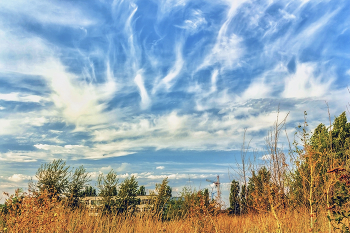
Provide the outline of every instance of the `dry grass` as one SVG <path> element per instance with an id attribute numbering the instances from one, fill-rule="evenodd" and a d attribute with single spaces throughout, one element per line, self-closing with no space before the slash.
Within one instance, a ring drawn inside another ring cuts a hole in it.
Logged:
<path id="1" fill-rule="evenodd" d="M 46 221 L 40 221 L 41 217 L 37 216 L 28 217 L 27 224 L 20 222 L 8 227 L 7 232 L 131 232 L 147 232 L 151 233 L 158 232 L 237 232 L 276 232 L 277 230 L 274 218 L 268 215 L 251 215 L 236 217 L 221 215 L 211 218 L 208 222 L 204 223 L 195 219 L 191 219 L 170 221 L 161 221 L 148 216 L 138 217 L 128 217 L 126 218 L 118 216 L 109 217 L 105 216 L 92 217 L 83 212 L 72 212 L 65 215 L 59 215 L 56 217 L 52 214 L 47 213 L 42 219 L 46 219 Z M 309 232 L 309 224 L 307 215 L 297 214 L 287 214 L 282 224 L 282 232 Z M 319 228 L 316 232 L 328 232 L 326 218 L 322 218 Z"/>
<path id="2" fill-rule="evenodd" d="M 167 221 L 163 221 L 149 214 L 138 216 L 112 215 L 107 215 L 89 216 L 88 210 L 82 209 L 72 210 L 54 199 L 52 200 L 46 196 L 36 197 L 25 196 L 18 202 L 7 202 L 11 207 L 8 213 L 1 216 L 0 224 L 5 224 L 0 231 L 7 232 L 102 232 L 143 232 L 147 233 L 162 232 L 187 232 L 191 233 L 198 232 L 277 232 L 277 227 L 275 219 L 270 213 L 264 214 L 251 214 L 240 216 L 235 216 L 224 214 L 215 215 L 199 213 L 197 214 L 193 213 L 185 219 Z M 279 216 L 282 227 L 282 232 L 309 232 L 309 216 L 306 210 L 298 213 L 297 211 L 283 213 Z M 325 214 L 319 216 L 314 232 L 329 232 L 327 219 Z"/>

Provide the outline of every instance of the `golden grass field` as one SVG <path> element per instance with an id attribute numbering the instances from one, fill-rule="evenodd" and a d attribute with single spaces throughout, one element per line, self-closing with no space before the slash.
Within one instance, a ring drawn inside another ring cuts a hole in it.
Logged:
<path id="1" fill-rule="evenodd" d="M 20 203 L 13 203 L 12 209 L 6 214 L 1 216 L 1 222 L 2 228 L 0 232 L 94 232 L 143 232 L 147 233 L 164 232 L 184 232 L 188 233 L 201 232 L 297 232 L 309 232 L 310 220 L 309 214 L 305 211 L 292 211 L 280 213 L 278 217 L 281 224 L 281 230 L 278 229 L 275 218 L 271 213 L 261 214 L 248 214 L 240 216 L 229 215 L 225 213 L 214 215 L 196 212 L 192 212 L 189 216 L 183 219 L 165 221 L 158 218 L 150 213 L 136 216 L 120 215 L 105 215 L 91 216 L 88 210 L 83 208 L 74 210 L 55 200 L 25 197 Z M 326 213 L 317 216 L 317 221 L 312 232 L 330 232 Z"/>
<path id="2" fill-rule="evenodd" d="M 146 215 L 137 217 L 113 216 L 99 216 L 95 217 L 89 216 L 86 212 L 76 211 L 70 212 L 65 211 L 56 213 L 51 211 L 38 215 L 33 215 L 29 214 L 21 219 L 12 219 L 11 226 L 2 232 L 131 232 L 143 232 L 147 233 L 162 232 L 184 232 L 188 233 L 197 232 L 278 232 L 274 218 L 270 215 L 258 214 L 260 215 L 230 216 L 223 214 L 216 216 L 206 217 L 205 219 L 199 218 L 191 218 L 183 220 L 161 221 Z M 307 214 L 299 213 L 287 213 L 282 216 L 282 232 L 309 232 L 309 219 Z M 314 229 L 314 232 L 329 232 L 328 226 L 328 222 L 325 216 L 321 216 L 318 221 L 318 227 Z"/>

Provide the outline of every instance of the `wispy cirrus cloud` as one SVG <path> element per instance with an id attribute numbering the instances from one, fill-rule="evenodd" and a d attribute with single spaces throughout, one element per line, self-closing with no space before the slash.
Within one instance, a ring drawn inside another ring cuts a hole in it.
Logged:
<path id="1" fill-rule="evenodd" d="M 244 45 L 241 38 L 237 35 L 233 33 L 229 30 L 229 26 L 233 18 L 236 14 L 237 9 L 246 1 L 242 0 L 243 1 L 228 1 L 229 9 L 226 18 L 219 31 L 217 36 L 216 41 L 212 49 L 204 59 L 202 64 L 197 68 L 197 71 L 213 65 L 218 65 L 221 70 L 232 69 L 239 66 L 239 59 L 243 55 L 244 51 Z"/>
<path id="2" fill-rule="evenodd" d="M 12 93 L 2 94 L 0 94 L 0 100 L 8 101 L 23 102 L 33 102 L 40 103 L 41 101 L 45 101 L 45 98 L 41 97 L 43 96 L 35 95 L 25 94 L 13 92 Z"/>
<path id="3" fill-rule="evenodd" d="M 188 19 L 185 20 L 182 25 L 176 26 L 183 29 L 185 29 L 191 34 L 193 34 L 201 30 L 205 29 L 208 23 L 205 18 L 205 17 L 202 11 L 200 10 L 192 10 L 188 18 Z"/>
<path id="4" fill-rule="evenodd" d="M 0 10 L 8 15 L 15 12 L 21 17 L 28 17 L 27 20 L 36 21 L 45 24 L 54 24 L 75 27 L 84 27 L 92 25 L 96 23 L 96 19 L 94 20 L 90 14 L 90 16 L 86 16 L 83 11 L 76 7 L 77 5 L 71 2 L 60 1 L 42 2 L 38 2 L 30 0 L 26 1 L 20 0 L 15 1 L 8 1 L 0 3 Z M 45 11 L 41 10 L 45 8 Z"/>
<path id="5" fill-rule="evenodd" d="M 153 94 L 160 88 L 165 87 L 165 90 L 168 91 L 174 83 L 175 77 L 176 79 L 179 75 L 183 67 L 184 63 L 184 61 L 182 57 L 182 47 L 179 45 L 175 50 L 176 56 L 176 60 L 175 60 L 173 65 L 170 69 L 166 76 L 162 78 L 159 82 L 155 84 L 155 89 L 153 89 Z"/>
<path id="6" fill-rule="evenodd" d="M 113 156 L 128 154 L 133 147 L 139 150 L 143 147 L 187 149 L 229 149 L 226 142 L 207 143 L 215 138 L 228 136 L 239 129 L 234 127 L 234 124 L 246 125 L 254 131 L 265 129 L 255 122 L 260 121 L 269 124 L 261 114 L 251 116 L 252 109 L 244 107 L 246 102 L 252 99 L 295 98 L 326 98 L 337 78 L 330 79 L 318 74 L 319 67 L 325 62 L 305 62 L 297 53 L 306 49 L 340 12 L 341 6 L 322 13 L 325 17 L 312 19 L 306 26 L 299 26 L 303 12 L 308 5 L 294 4 L 263 2 L 257 5 L 252 15 L 248 11 L 253 3 L 248 1 L 222 1 L 217 3 L 223 9 L 221 18 L 215 21 L 206 14 L 209 7 L 186 9 L 188 1 L 177 2 L 165 1 L 156 6 L 158 16 L 146 18 L 155 22 L 153 40 L 148 40 L 153 30 L 144 37 L 141 22 L 146 13 L 139 2 L 124 2 L 114 1 L 111 6 L 111 18 L 109 22 L 114 29 L 95 41 L 95 46 L 82 47 L 82 41 L 91 42 L 91 36 L 98 35 L 92 28 L 101 25 L 102 20 L 101 15 L 86 14 L 84 24 L 78 25 L 71 16 L 66 21 L 59 19 L 63 13 L 59 9 L 66 7 L 65 3 L 54 2 L 50 9 L 57 6 L 56 22 L 39 20 L 43 24 L 47 23 L 64 25 L 71 28 L 73 24 L 86 27 L 77 41 L 76 47 L 60 47 L 52 39 L 32 31 L 9 31 L 9 26 L 2 23 L 1 32 L 2 47 L 4 52 L 0 58 L 1 72 L 22 74 L 20 80 L 42 80 L 45 84 L 45 95 L 20 92 L 0 93 L 0 99 L 4 101 L 29 102 L 39 103 L 48 109 L 37 126 L 44 126 L 52 115 L 58 116 L 67 124 L 72 124 L 75 128 L 71 132 L 85 131 L 96 142 L 108 141 L 110 143 L 99 147 L 92 142 L 87 146 L 83 146 L 85 151 L 103 147 L 103 151 L 113 150 L 120 151 Z M 276 59 L 275 63 L 269 62 L 264 72 L 253 75 L 243 82 L 235 73 L 239 69 L 252 73 L 253 61 L 261 67 L 268 58 Z M 189 55 L 186 51 L 192 36 L 205 30 L 210 40 L 198 40 L 207 48 L 201 51 L 196 47 Z M 34 145 L 52 145 L 47 151 L 59 151 L 54 154 L 68 153 L 63 143 L 73 144 L 52 135 L 46 140 L 62 144 L 34 143 Z M 246 40 L 250 36 L 256 36 L 256 40 L 261 42 L 260 55 L 253 59 L 252 45 Z M 171 40 L 167 35 L 171 32 L 161 24 L 172 19 L 172 27 L 179 30 Z M 188 95 L 188 105 L 174 104 L 180 95 Z M 72 4 L 73 8 L 69 14 L 77 15 L 88 10 Z M 160 144 L 146 139 L 148 134 L 162 137 Z M 70 55 L 83 64 L 77 67 L 67 60 Z M 186 19 L 179 20 L 176 12 L 188 11 Z M 162 106 L 160 99 L 167 100 L 172 104 L 166 107 Z M 5 9 L 15 12 L 14 4 L 5 5 Z M 145 113 L 142 112 L 165 108 L 164 112 Z M 174 137 L 182 143 L 169 146 Z M 7 127 L 6 132 L 17 132 L 14 127 Z M 199 78 L 203 72 L 210 72 L 208 76 Z M 186 55 L 198 57 L 191 61 Z M 238 23 L 247 26 L 240 29 Z M 230 112 L 226 111 L 227 107 L 234 109 Z M 281 59 L 277 59 L 277 54 L 282 54 Z M 266 119 L 275 113 L 266 114 Z M 41 5 L 33 4 L 33 9 Z M 238 21 L 239 14 L 244 16 Z M 286 26 L 286 32 L 280 32 Z M 18 57 L 9 56 L 16 53 Z M 333 72 L 325 70 L 328 75 Z M 115 115 L 118 120 L 113 122 Z M 164 52 L 170 56 L 164 57 Z M 91 155 L 94 159 L 99 156 Z M 305 39 L 309 43 L 302 43 Z M 124 120 L 131 116 L 131 120 Z M 208 125 L 215 125 L 216 129 Z M 20 11 L 19 14 L 28 14 Z M 173 10 L 169 11 L 169 5 Z M 275 80 L 279 76 L 280 81 Z"/>

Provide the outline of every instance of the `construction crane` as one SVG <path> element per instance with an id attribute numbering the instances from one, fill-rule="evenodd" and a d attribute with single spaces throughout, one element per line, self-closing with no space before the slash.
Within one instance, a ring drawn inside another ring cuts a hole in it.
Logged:
<path id="1" fill-rule="evenodd" d="M 221 199 L 220 184 L 219 175 L 217 175 L 217 181 L 213 181 L 208 179 L 206 179 L 206 181 L 214 184 L 217 189 L 217 202 L 220 206 L 221 204 Z"/>

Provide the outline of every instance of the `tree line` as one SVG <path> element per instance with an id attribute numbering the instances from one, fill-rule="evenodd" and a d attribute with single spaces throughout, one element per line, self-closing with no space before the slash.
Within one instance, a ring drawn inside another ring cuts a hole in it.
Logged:
<path id="1" fill-rule="evenodd" d="M 117 210 L 119 212 L 123 212 L 129 209 L 134 209 L 136 205 L 140 204 L 140 200 L 136 197 L 146 195 L 146 190 L 144 185 L 139 186 L 135 176 L 132 176 L 125 179 L 120 183 L 117 174 L 113 169 L 106 174 L 100 173 L 97 179 L 97 189 L 88 184 L 91 180 L 89 175 L 85 168 L 81 166 L 75 169 L 71 169 L 61 158 L 48 163 L 42 164 L 35 175 L 37 182 L 30 181 L 29 186 L 29 190 L 30 192 L 39 194 L 45 192 L 52 198 L 64 199 L 70 207 L 74 208 L 81 207 L 82 203 L 81 198 L 86 197 L 92 197 L 97 196 L 102 197 L 102 209 L 105 211 Z M 165 178 L 161 184 L 156 184 L 156 190 L 158 191 L 157 200 L 161 205 L 161 199 L 172 197 L 172 189 L 168 184 L 168 180 Z"/>
<path id="2" fill-rule="evenodd" d="M 35 176 L 37 181 L 30 180 L 28 187 L 29 195 L 17 190 L 15 195 L 14 195 L 6 201 L 0 212 L 4 215 L 14 208 L 18 208 L 23 200 L 27 197 L 42 199 L 48 199 L 64 203 L 68 208 L 77 209 L 83 209 L 87 207 L 82 200 L 83 197 L 101 197 L 101 204 L 97 209 L 105 214 L 133 214 L 136 210 L 141 200 L 137 197 L 146 195 L 146 190 L 144 185 L 139 186 L 138 182 L 135 176 L 128 177 L 120 183 L 117 174 L 113 169 L 106 174 L 100 173 L 97 179 L 97 184 L 96 188 L 89 185 L 91 178 L 83 165 L 74 169 L 69 166 L 61 158 L 48 163 L 42 164 L 38 169 Z M 197 191 L 186 186 L 180 193 L 180 197 L 172 198 L 172 189 L 169 185 L 168 177 L 160 183 L 156 183 L 154 191 L 150 191 L 149 213 L 165 219 L 183 218 L 192 215 L 197 215 L 200 211 L 206 214 L 215 214 L 219 211 L 219 207 L 215 201 L 209 199 L 209 193 L 208 189 L 201 190 Z"/>

